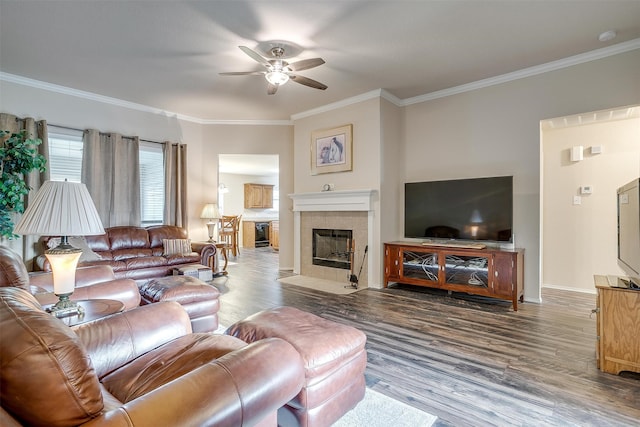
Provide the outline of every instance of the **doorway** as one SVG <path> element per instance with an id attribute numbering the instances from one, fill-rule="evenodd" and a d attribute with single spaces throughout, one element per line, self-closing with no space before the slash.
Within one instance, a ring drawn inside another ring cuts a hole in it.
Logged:
<path id="1" fill-rule="evenodd" d="M 640 133 L 640 106 L 629 106 L 610 110 L 587 113 L 541 121 L 540 201 L 541 271 L 542 287 L 594 293 L 593 274 L 624 274 L 617 262 L 617 205 L 616 192 L 618 187 L 640 176 L 640 145 L 637 140 Z"/>
<path id="2" fill-rule="evenodd" d="M 279 203 L 280 199 L 279 184 L 279 155 L 275 154 L 218 154 L 218 204 L 223 215 L 242 215 L 242 221 L 266 222 L 273 221 L 279 221 Z M 244 200 L 245 194 L 245 184 L 258 184 L 273 185 L 273 208 L 253 209 L 245 208 Z M 243 247 L 243 225 L 240 223 L 240 234 L 238 238 L 240 247 Z"/>

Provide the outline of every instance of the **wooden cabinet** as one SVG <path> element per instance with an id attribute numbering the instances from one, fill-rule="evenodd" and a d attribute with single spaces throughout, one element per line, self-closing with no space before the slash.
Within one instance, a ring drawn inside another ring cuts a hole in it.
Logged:
<path id="1" fill-rule="evenodd" d="M 418 243 L 406 242 L 393 242 L 384 244 L 384 287 L 390 282 L 395 282 L 444 289 L 457 292 L 463 292 L 508 300 L 512 301 L 514 311 L 517 311 L 517 303 L 523 299 L 523 276 L 524 250 L 475 249 L 443 246 L 424 246 Z"/>
<path id="2" fill-rule="evenodd" d="M 255 248 L 255 221 L 248 221 L 244 220 L 246 221 L 242 221 L 242 240 L 244 248 Z"/>
<path id="3" fill-rule="evenodd" d="M 279 222 L 270 220 L 254 221 L 256 220 L 244 220 L 242 223 L 242 237 L 243 247 L 250 248 L 269 246 L 279 250 Z"/>
<path id="4" fill-rule="evenodd" d="M 273 185 L 257 184 L 248 183 L 244 185 L 244 208 L 273 208 Z"/>
<path id="5" fill-rule="evenodd" d="M 271 221 L 270 224 L 270 239 L 269 237 L 270 246 L 275 250 L 279 250 L 279 221 Z"/>
<path id="6" fill-rule="evenodd" d="M 597 292 L 595 308 L 597 323 L 596 359 L 598 368 L 602 371 L 613 374 L 618 374 L 623 371 L 628 371 L 640 373 L 640 290 L 627 289 L 615 286 L 618 278 L 614 276 L 603 276 L 595 275 L 594 280 Z"/>

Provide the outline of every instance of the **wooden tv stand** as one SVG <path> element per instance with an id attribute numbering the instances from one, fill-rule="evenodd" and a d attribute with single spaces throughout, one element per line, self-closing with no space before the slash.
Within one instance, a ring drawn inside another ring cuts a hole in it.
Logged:
<path id="1" fill-rule="evenodd" d="M 384 287 L 388 286 L 389 282 L 403 283 L 491 297 L 512 301 L 514 311 L 517 311 L 518 300 L 523 301 L 524 249 L 504 250 L 489 248 L 480 249 L 455 246 L 425 246 L 420 243 L 398 241 L 384 244 Z"/>

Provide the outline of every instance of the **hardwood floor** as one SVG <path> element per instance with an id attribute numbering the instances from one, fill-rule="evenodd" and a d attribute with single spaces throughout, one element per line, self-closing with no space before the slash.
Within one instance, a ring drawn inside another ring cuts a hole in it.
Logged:
<path id="1" fill-rule="evenodd" d="M 282 305 L 290 305 L 338 322 L 351 325 L 366 333 L 368 361 L 366 373 L 367 384 L 370 388 L 439 417 L 436 426 L 640 426 L 640 375 L 628 373 L 618 376 L 602 373 L 595 366 L 596 322 L 589 314 L 595 306 L 595 295 L 564 291 L 543 289 L 543 304 L 524 303 L 513 313 L 510 302 L 458 294 L 451 296 L 436 290 L 400 285 L 381 290 L 365 289 L 349 295 L 336 295 L 280 283 L 276 279 L 287 274 L 278 271 L 277 253 L 268 248 L 242 249 L 241 255 L 229 259 L 237 264 L 228 266 L 229 277 L 215 279 L 214 284 L 222 291 L 220 323 L 227 326 L 260 310 Z"/>

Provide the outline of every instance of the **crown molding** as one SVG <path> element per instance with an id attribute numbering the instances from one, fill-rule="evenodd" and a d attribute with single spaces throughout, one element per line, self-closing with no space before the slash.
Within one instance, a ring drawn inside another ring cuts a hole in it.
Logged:
<path id="1" fill-rule="evenodd" d="M 0 72 L 0 81 L 4 81 L 30 87 L 98 102 L 109 105 L 126 108 L 133 110 L 175 118 L 179 120 L 204 125 L 220 124 L 225 125 L 284 125 L 288 126 L 292 124 L 291 120 L 212 120 L 199 118 L 152 107 L 94 93 L 90 92 L 28 78 L 8 73 Z"/>
<path id="2" fill-rule="evenodd" d="M 406 106 L 429 101 L 471 91 L 484 88 L 525 78 L 597 60 L 638 49 L 640 48 L 640 38 L 580 54 L 532 67 L 462 85 L 402 100 L 402 106 Z"/>
<path id="3" fill-rule="evenodd" d="M 381 96 L 383 89 L 377 89 L 368 92 L 325 105 L 292 115 L 291 120 L 293 121 L 312 116 L 337 109 L 343 108 L 347 106 L 355 104 L 372 99 L 380 98 Z"/>
<path id="4" fill-rule="evenodd" d="M 297 120 L 348 106 L 372 99 L 382 98 L 400 107 L 416 104 L 517 80 L 553 71 L 627 52 L 640 48 L 640 38 L 638 38 L 574 56 L 536 66 L 462 85 L 414 97 L 402 99 L 393 95 L 384 89 L 377 89 L 316 108 L 292 115 L 289 120 L 226 120 L 204 119 L 160 109 L 115 98 L 11 74 L 0 71 L 0 81 L 8 82 L 58 93 L 143 112 L 167 116 L 183 121 L 204 125 L 263 125 L 290 126 Z"/>

